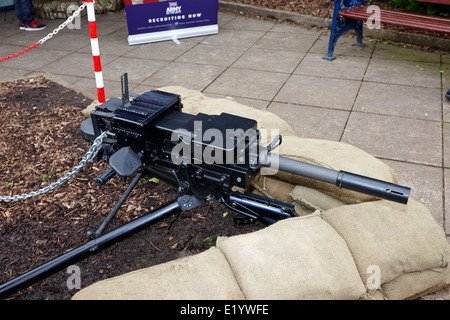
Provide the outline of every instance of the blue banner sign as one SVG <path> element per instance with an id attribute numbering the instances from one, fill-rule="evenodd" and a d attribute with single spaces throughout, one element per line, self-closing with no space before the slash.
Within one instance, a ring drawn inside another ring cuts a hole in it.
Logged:
<path id="1" fill-rule="evenodd" d="M 126 0 L 125 7 L 127 19 L 128 33 L 128 41 L 129 45 L 168 40 L 174 40 L 182 38 L 218 33 L 218 0 L 183 0 L 173 1 L 151 2 L 137 4 L 133 4 L 130 0 Z"/>

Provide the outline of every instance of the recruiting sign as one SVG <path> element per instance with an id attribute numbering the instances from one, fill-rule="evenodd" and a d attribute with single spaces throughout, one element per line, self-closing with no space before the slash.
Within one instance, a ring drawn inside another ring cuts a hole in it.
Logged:
<path id="1" fill-rule="evenodd" d="M 160 1 L 155 0 L 125 0 L 125 6 L 128 29 L 128 41 L 129 45 L 183 38 L 218 33 L 218 0 L 204 0 L 200 1 L 196 0 Z"/>

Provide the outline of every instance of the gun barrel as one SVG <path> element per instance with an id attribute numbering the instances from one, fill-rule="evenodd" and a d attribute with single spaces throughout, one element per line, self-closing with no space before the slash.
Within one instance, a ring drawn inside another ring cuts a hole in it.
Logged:
<path id="1" fill-rule="evenodd" d="M 273 168 L 278 168 L 279 170 L 333 184 L 340 188 L 343 188 L 371 195 L 384 199 L 404 204 L 408 202 L 411 188 L 384 181 L 344 171 L 339 171 L 315 165 L 292 159 L 276 155 L 268 154 L 268 164 L 264 164 Z"/>

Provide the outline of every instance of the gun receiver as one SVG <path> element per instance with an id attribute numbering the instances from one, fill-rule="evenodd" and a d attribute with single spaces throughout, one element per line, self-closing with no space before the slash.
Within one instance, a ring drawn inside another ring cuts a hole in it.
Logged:
<path id="1" fill-rule="evenodd" d="M 255 120 L 224 113 L 217 115 L 208 115 L 201 113 L 194 115 L 183 113 L 180 95 L 154 90 L 143 94 L 130 101 L 128 94 L 126 75 L 122 79 L 122 99 L 112 98 L 97 107 L 82 125 L 82 136 L 93 140 L 104 132 L 110 132 L 108 138 L 104 139 L 98 157 L 109 162 L 110 168 L 97 179 L 98 185 L 103 185 L 116 175 L 125 179 L 134 176 L 128 188 L 96 232 L 90 232 L 87 243 L 51 261 L 0 286 L 0 298 L 7 296 L 76 262 L 95 252 L 168 217 L 175 216 L 175 220 L 181 212 L 190 210 L 214 198 L 243 216 L 236 218 L 235 223 L 251 223 L 258 221 L 267 225 L 295 216 L 294 205 L 253 194 L 233 191 L 234 187 L 247 189 L 262 167 L 275 167 L 283 171 L 334 184 L 340 188 L 345 188 L 406 204 L 410 193 L 410 188 L 343 171 L 338 171 L 275 155 L 271 152 L 281 141 L 281 135 L 266 147 L 260 147 L 260 134 Z M 105 234 L 104 230 L 143 175 L 156 176 L 176 185 L 181 196 L 171 203 Z"/>

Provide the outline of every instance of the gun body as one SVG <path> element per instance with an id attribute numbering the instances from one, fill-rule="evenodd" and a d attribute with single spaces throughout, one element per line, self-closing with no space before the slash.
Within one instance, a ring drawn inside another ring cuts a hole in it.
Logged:
<path id="1" fill-rule="evenodd" d="M 110 149 L 114 152 L 105 155 L 114 171 L 124 177 L 134 174 L 122 169 L 123 164 L 131 162 L 136 163 L 135 167 L 141 165 L 178 184 L 182 192 L 190 191 L 200 199 L 218 192 L 229 192 L 232 187 L 248 188 L 262 166 L 271 166 L 283 171 L 334 184 L 339 187 L 365 193 L 400 203 L 406 203 L 410 192 L 409 188 L 344 171 L 338 171 L 271 154 L 264 148 L 260 146 L 259 135 L 256 121 L 230 114 L 210 115 L 202 114 L 192 115 L 181 112 L 182 106 L 180 97 L 174 94 L 158 91 L 150 91 L 127 103 L 127 99 L 111 99 L 91 113 L 92 121 L 96 136 L 107 130 L 115 134 L 116 139 Z M 118 151 L 123 148 L 131 148 L 133 154 Z"/>
<path id="2" fill-rule="evenodd" d="M 114 171 L 122 177 L 130 177 L 139 167 L 151 169 L 153 174 L 161 174 L 172 181 L 176 181 L 182 192 L 190 191 L 200 198 L 207 196 L 216 190 L 229 191 L 233 186 L 247 189 L 257 173 L 259 134 L 256 127 L 256 121 L 224 113 L 217 115 L 198 114 L 194 115 L 181 112 L 182 104 L 179 96 L 159 91 L 150 91 L 136 98 L 128 106 L 118 99 L 110 99 L 91 113 L 91 117 L 96 137 L 102 132 L 108 130 L 116 136 L 110 145 L 104 148 L 103 158 L 108 160 Z M 130 166 L 136 170 L 128 170 L 122 165 L 130 162 L 137 164 Z M 121 151 L 124 147 L 128 152 Z"/>

